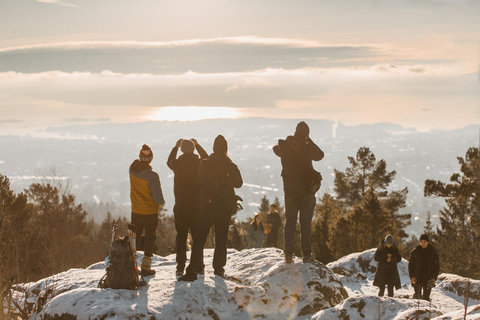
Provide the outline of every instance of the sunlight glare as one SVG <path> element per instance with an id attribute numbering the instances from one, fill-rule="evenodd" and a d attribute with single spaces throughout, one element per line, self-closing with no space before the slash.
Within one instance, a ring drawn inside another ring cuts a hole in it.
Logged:
<path id="1" fill-rule="evenodd" d="M 193 121 L 209 119 L 237 118 L 242 114 L 237 108 L 221 107 L 203 107 L 189 106 L 187 107 L 162 107 L 151 116 L 150 119 L 155 120 L 180 121 Z"/>

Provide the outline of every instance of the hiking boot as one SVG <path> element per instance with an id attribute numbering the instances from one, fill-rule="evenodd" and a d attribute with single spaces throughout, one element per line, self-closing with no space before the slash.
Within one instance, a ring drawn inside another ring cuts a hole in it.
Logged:
<path id="1" fill-rule="evenodd" d="M 187 272 L 186 274 L 178 278 L 178 281 L 182 281 L 191 282 L 197 280 L 197 275 L 194 273 L 189 273 Z"/>
<path id="2" fill-rule="evenodd" d="M 218 276 L 222 278 L 225 278 L 225 272 L 223 271 L 216 271 L 215 270 L 214 275 Z"/>
<path id="3" fill-rule="evenodd" d="M 181 270 L 177 270 L 176 272 L 176 276 L 182 276 L 183 275 L 183 271 Z"/>
<path id="4" fill-rule="evenodd" d="M 304 255 L 303 259 L 303 263 L 310 263 L 314 261 L 315 260 L 314 258 L 314 254 L 312 253 L 308 255 Z"/>
<path id="5" fill-rule="evenodd" d="M 194 272 L 198 275 L 204 275 L 205 273 L 204 269 L 196 269 Z"/>
<path id="6" fill-rule="evenodd" d="M 293 263 L 293 254 L 285 254 L 285 262 L 288 264 Z"/>
<path id="7" fill-rule="evenodd" d="M 152 269 L 151 268 L 152 257 L 150 256 L 144 256 L 142 260 L 141 269 L 141 275 L 144 276 L 151 276 L 156 274 L 156 271 Z"/>

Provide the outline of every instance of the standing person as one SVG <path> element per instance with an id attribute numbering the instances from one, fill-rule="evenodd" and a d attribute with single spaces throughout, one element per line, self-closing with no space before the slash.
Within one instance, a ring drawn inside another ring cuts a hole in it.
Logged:
<path id="1" fill-rule="evenodd" d="M 311 223 L 316 202 L 315 199 L 315 194 L 320 186 L 321 180 L 321 175 L 313 169 L 312 161 L 320 161 L 324 156 L 323 152 L 309 137 L 310 130 L 307 124 L 303 121 L 297 124 L 296 130 L 293 136 L 289 136 L 284 140 L 279 140 L 277 145 L 273 147 L 274 153 L 281 158 L 283 183 L 284 187 L 285 201 L 285 214 L 286 218 L 285 229 L 285 247 L 284 251 L 286 263 L 292 263 L 294 250 L 296 226 L 299 213 L 300 214 L 301 234 L 301 247 L 303 254 L 303 263 L 313 262 L 314 258 L 311 251 Z"/>
<path id="2" fill-rule="evenodd" d="M 186 253 L 186 246 L 188 233 L 200 213 L 200 192 L 201 190 L 198 169 L 201 159 L 207 159 L 208 155 L 195 139 L 179 139 L 168 157 L 167 165 L 174 173 L 174 194 L 175 198 L 174 213 L 175 226 L 177 234 L 176 239 L 176 263 L 177 261 L 176 276 L 182 276 L 187 258 Z M 177 158 L 177 154 L 179 147 L 183 154 Z M 200 156 L 194 154 L 195 148 Z"/>
<path id="3" fill-rule="evenodd" d="M 151 263 L 156 237 L 156 230 L 158 223 L 158 213 L 165 203 L 158 174 L 152 170 L 150 164 L 153 159 L 153 152 L 149 146 L 144 144 L 141 149 L 139 155 L 139 159 L 134 160 L 129 169 L 130 181 L 130 195 L 132 206 L 131 221 L 135 228 L 135 232 L 138 239 L 145 232 L 144 243 L 144 255 L 141 266 L 141 274 L 144 276 L 150 276 L 155 274 L 155 270 L 151 269 Z"/>
<path id="4" fill-rule="evenodd" d="M 271 212 L 267 215 L 266 226 L 266 231 L 265 231 L 267 234 L 266 238 L 265 247 L 277 247 L 278 249 L 278 240 L 279 230 L 282 225 L 281 217 L 276 209 L 276 205 L 275 204 L 271 204 L 269 208 Z"/>
<path id="5" fill-rule="evenodd" d="M 233 248 L 239 251 L 242 249 L 242 243 L 239 232 L 234 223 L 231 223 L 229 227 L 227 239 L 227 248 Z"/>
<path id="6" fill-rule="evenodd" d="M 374 259 L 377 261 L 377 269 L 374 280 L 373 285 L 379 287 L 379 291 L 378 296 L 383 298 L 386 284 L 388 287 L 388 296 L 393 298 L 394 288 L 399 289 L 401 288 L 400 278 L 397 265 L 401 260 L 401 256 L 397 247 L 395 246 L 392 235 L 388 234 L 382 241 L 375 253 Z"/>
<path id="7" fill-rule="evenodd" d="M 429 244 L 429 239 L 427 234 L 422 234 L 420 237 L 420 244 L 412 250 L 408 268 L 411 281 L 415 291 L 414 298 L 421 299 L 429 301 L 431 289 L 435 286 L 435 281 L 439 275 L 440 266 L 438 254 L 435 248 Z M 423 290 L 423 296 L 421 294 Z"/>
<path id="8" fill-rule="evenodd" d="M 202 187 L 201 198 L 201 216 L 197 221 L 192 231 L 193 242 L 190 263 L 186 270 L 186 274 L 179 278 L 180 281 L 193 281 L 197 279 L 197 274 L 203 265 L 203 250 L 208 234 L 213 224 L 215 227 L 215 248 L 213 262 L 214 274 L 221 277 L 225 276 L 224 266 L 226 265 L 227 245 L 227 241 L 229 224 L 232 215 L 236 213 L 237 207 L 237 200 L 242 199 L 235 195 L 234 188 L 240 188 L 243 184 L 242 176 L 238 168 L 227 155 L 228 146 L 224 136 L 220 135 L 214 140 L 213 152 L 208 159 L 202 160 L 199 167 L 200 182 Z"/>
<path id="9" fill-rule="evenodd" d="M 265 239 L 265 232 L 263 224 L 261 215 L 258 212 L 257 215 L 256 213 L 252 222 L 248 228 L 245 235 L 247 240 L 248 244 L 247 248 L 263 248 L 263 244 Z"/>

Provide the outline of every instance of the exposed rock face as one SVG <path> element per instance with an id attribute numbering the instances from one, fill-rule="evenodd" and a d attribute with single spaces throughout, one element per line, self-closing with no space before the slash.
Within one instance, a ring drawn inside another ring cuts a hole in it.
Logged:
<path id="1" fill-rule="evenodd" d="M 282 252 L 277 248 L 243 250 L 239 252 L 233 250 L 229 250 L 225 279 L 213 275 L 211 265 L 213 250 L 205 250 L 206 275 L 191 283 L 175 281 L 175 255 L 164 258 L 154 256 L 152 266 L 157 272 L 155 277 L 146 278 L 148 285 L 134 290 L 99 289 L 96 285 L 105 272 L 102 262 L 85 269 L 73 269 L 33 284 L 28 291 L 29 298 L 32 303 L 45 292 L 51 292 L 43 309 L 39 314 L 34 314 L 33 319 L 149 319 L 247 319 L 254 318 L 277 319 L 290 319 L 299 316 L 311 316 L 321 310 L 333 307 L 349 297 L 336 275 L 324 265 L 318 262 L 304 264 L 297 258 L 293 264 L 285 264 Z"/>
<path id="2" fill-rule="evenodd" d="M 421 301 L 414 300 L 387 298 L 383 298 L 368 296 L 355 296 L 350 298 L 335 307 L 321 311 L 314 315 L 311 319 L 318 320 L 350 320 L 381 319 L 391 319 L 395 320 L 414 319 L 417 314 L 420 315 L 420 319 L 425 319 L 434 318 L 443 314 L 439 310 L 433 307 L 427 301 L 419 300 Z"/>
<path id="3" fill-rule="evenodd" d="M 467 278 L 462 277 L 454 274 L 443 273 L 438 277 L 437 282 L 441 281 L 438 287 L 443 290 L 455 293 L 457 295 L 466 297 L 467 295 L 469 300 L 480 300 L 480 280 L 475 280 Z M 468 287 L 468 295 L 467 292 L 467 285 Z"/>

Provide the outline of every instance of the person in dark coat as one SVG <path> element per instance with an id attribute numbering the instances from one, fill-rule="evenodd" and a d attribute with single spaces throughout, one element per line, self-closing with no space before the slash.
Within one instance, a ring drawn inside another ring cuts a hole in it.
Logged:
<path id="1" fill-rule="evenodd" d="M 429 301 L 431 289 L 435 286 L 435 282 L 439 274 L 440 266 L 438 254 L 435 248 L 429 244 L 429 239 L 427 234 L 422 234 L 420 238 L 420 244 L 412 250 L 408 267 L 410 279 L 415 291 L 414 298 L 421 299 Z M 421 294 L 423 290 L 423 295 Z"/>
<path id="2" fill-rule="evenodd" d="M 398 290 L 401 286 L 397 265 L 401 260 L 401 256 L 397 247 L 395 246 L 392 235 L 389 234 L 380 244 L 375 253 L 374 260 L 377 261 L 377 269 L 374 280 L 373 285 L 379 287 L 379 291 L 378 296 L 383 298 L 386 284 L 388 288 L 388 296 L 393 298 L 394 288 Z"/>
<path id="3" fill-rule="evenodd" d="M 282 225 L 281 217 L 276 209 L 276 205 L 271 203 L 270 208 L 270 212 L 267 216 L 266 223 L 266 231 L 265 231 L 267 235 L 265 245 L 265 247 L 277 247 L 278 249 L 278 240 L 279 230 Z"/>
<path id="4" fill-rule="evenodd" d="M 312 262 L 314 258 L 311 251 L 311 223 L 316 202 L 315 199 L 315 193 L 318 189 L 314 190 L 310 187 L 312 178 L 320 175 L 313 168 L 312 161 L 320 161 L 324 156 L 323 152 L 309 137 L 310 130 L 307 124 L 303 121 L 297 124 L 294 136 L 289 136 L 284 140 L 279 140 L 277 145 L 273 147 L 274 153 L 281 158 L 283 183 L 285 198 L 285 215 L 286 219 L 285 228 L 285 247 L 284 251 L 286 263 L 292 263 L 294 250 L 296 226 L 299 214 L 300 215 L 301 233 L 301 247 L 303 254 L 303 259 L 304 263 Z"/>
<path id="5" fill-rule="evenodd" d="M 246 248 L 263 248 L 265 238 L 266 238 L 265 232 L 263 224 L 261 215 L 258 213 L 254 216 L 254 218 L 252 222 L 248 228 L 245 235 L 246 238 L 248 243 L 248 247 Z"/>
<path id="6" fill-rule="evenodd" d="M 227 239 L 227 248 L 233 248 L 239 251 L 242 249 L 242 243 L 240 235 L 238 231 L 238 230 L 234 224 L 231 224 L 229 227 Z"/>
<path id="7" fill-rule="evenodd" d="M 176 239 L 176 263 L 177 261 L 176 275 L 179 276 L 183 275 L 186 261 L 186 246 L 188 233 L 200 213 L 200 192 L 201 190 L 198 170 L 201 159 L 207 159 L 208 155 L 195 139 L 188 140 L 186 139 L 179 139 L 168 157 L 167 165 L 174 173 L 174 188 L 175 204 L 173 210 L 174 212 L 175 226 L 177 234 Z M 179 147 L 183 154 L 177 158 L 177 154 Z M 200 156 L 194 154 L 195 148 Z"/>
<path id="8" fill-rule="evenodd" d="M 202 160 L 199 167 L 199 171 L 201 187 L 201 215 L 197 222 L 192 230 L 192 234 L 193 242 L 190 263 L 186 270 L 186 274 L 179 278 L 180 281 L 193 281 L 197 279 L 198 270 L 202 268 L 203 264 L 203 249 L 208 235 L 212 226 L 215 225 L 215 248 L 213 262 L 214 274 L 221 277 L 225 276 L 224 266 L 226 265 L 227 255 L 227 241 L 229 224 L 232 215 L 236 213 L 237 209 L 237 200 L 242 199 L 235 195 L 234 188 L 240 188 L 243 184 L 243 180 L 240 172 L 238 168 L 227 155 L 228 146 L 224 136 L 220 135 L 214 140 L 213 152 L 208 159 Z"/>

